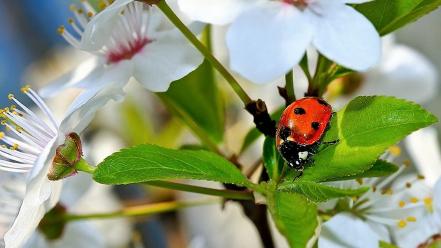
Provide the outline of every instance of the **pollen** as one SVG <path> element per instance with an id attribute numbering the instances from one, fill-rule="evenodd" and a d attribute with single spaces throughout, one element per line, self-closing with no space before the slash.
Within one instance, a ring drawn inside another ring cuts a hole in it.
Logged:
<path id="1" fill-rule="evenodd" d="M 400 201 L 398 205 L 399 205 L 400 208 L 402 208 L 407 204 L 403 201 Z"/>
<path id="2" fill-rule="evenodd" d="M 417 178 L 419 180 L 424 180 L 425 178 L 426 177 L 422 175 L 418 175 Z"/>
<path id="3" fill-rule="evenodd" d="M 424 204 L 426 208 L 429 212 L 433 212 L 433 199 L 431 197 L 427 197 L 423 199 Z"/>
<path id="4" fill-rule="evenodd" d="M 89 17 L 93 17 L 94 13 L 93 15 L 93 12 L 89 11 L 88 13 L 87 11 L 87 16 Z"/>
<path id="5" fill-rule="evenodd" d="M 5 137 L 5 133 L 4 132 L 0 132 L 0 139 L 3 139 Z"/>
<path id="6" fill-rule="evenodd" d="M 407 222 L 404 220 L 399 220 L 397 224 L 398 227 L 401 228 L 405 228 L 407 226 Z"/>
<path id="7" fill-rule="evenodd" d="M 409 167 L 411 165 L 411 161 L 409 160 L 405 160 L 404 162 L 403 160 L 403 165 L 407 167 Z"/>
<path id="8" fill-rule="evenodd" d="M 11 150 L 16 150 L 20 147 L 19 146 L 18 144 L 13 144 L 13 147 L 12 145 Z"/>
<path id="9" fill-rule="evenodd" d="M 410 202 L 412 203 L 416 203 L 420 200 L 419 199 L 415 197 L 411 197 L 413 198 L 410 198 Z"/>
<path id="10" fill-rule="evenodd" d="M 388 150 L 391 155 L 398 157 L 401 153 L 401 148 L 399 146 L 393 145 L 395 146 L 391 146 Z"/>
<path id="11" fill-rule="evenodd" d="M 21 88 L 21 92 L 26 94 L 27 92 L 28 94 L 31 88 L 29 85 L 26 85 Z"/>
<path id="12" fill-rule="evenodd" d="M 74 22 L 75 21 L 71 18 L 69 18 L 68 21 L 69 24 L 73 24 Z"/>
<path id="13" fill-rule="evenodd" d="M 393 190 L 390 188 L 386 188 L 388 189 L 384 189 L 382 192 L 383 195 L 392 195 L 393 194 Z"/>
<path id="14" fill-rule="evenodd" d="M 69 8 L 71 11 L 76 11 L 77 9 L 75 5 L 73 4 L 71 4 Z"/>
<path id="15" fill-rule="evenodd" d="M 416 217 L 412 216 L 410 216 L 405 219 L 409 222 L 416 222 L 417 218 L 416 220 Z"/>
<path id="16" fill-rule="evenodd" d="M 64 26 L 60 26 L 57 30 L 57 32 L 61 35 L 63 35 L 65 31 L 65 27 Z"/>
<path id="17" fill-rule="evenodd" d="M 9 100 L 13 100 L 14 99 L 14 95 L 12 94 L 8 94 L 8 98 Z"/>
<path id="18" fill-rule="evenodd" d="M 406 182 L 405 186 L 407 187 L 405 188 L 411 188 L 412 186 L 413 185 L 409 182 Z"/>

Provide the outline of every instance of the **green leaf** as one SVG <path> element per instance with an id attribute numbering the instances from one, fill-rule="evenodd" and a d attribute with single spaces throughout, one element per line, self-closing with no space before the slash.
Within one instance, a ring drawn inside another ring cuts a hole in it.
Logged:
<path id="1" fill-rule="evenodd" d="M 284 160 L 283 159 L 280 155 L 276 148 L 275 141 L 275 139 L 271 137 L 267 137 L 264 142 L 263 149 L 263 163 L 271 179 L 277 181 L 280 176 L 281 175 L 284 164 Z"/>
<path id="2" fill-rule="evenodd" d="M 255 128 L 250 129 L 246 135 L 245 137 L 240 151 L 242 152 L 244 151 L 256 141 L 262 134 L 258 129 L 254 127 Z M 282 107 L 278 109 L 273 113 L 271 114 L 271 118 L 278 121 L 285 108 L 283 107 Z"/>
<path id="3" fill-rule="evenodd" d="M 251 184 L 243 174 L 233 164 L 216 154 L 207 151 L 181 150 L 176 150 L 164 148 L 154 145 L 145 144 L 122 150 L 113 154 L 100 163 L 94 173 L 94 177 L 95 181 L 105 184 L 123 184 L 138 183 L 155 180 L 190 179 L 216 181 L 220 182 L 246 186 Z"/>
<path id="4" fill-rule="evenodd" d="M 434 241 L 430 244 L 428 248 L 441 248 L 441 241 L 439 240 L 435 240 L 437 241 Z"/>
<path id="5" fill-rule="evenodd" d="M 397 171 L 399 167 L 396 165 L 380 159 L 380 160 L 375 161 L 375 162 L 371 168 L 359 174 L 351 176 L 347 176 L 335 179 L 336 180 L 345 180 L 361 178 L 383 177 L 389 176 Z"/>
<path id="6" fill-rule="evenodd" d="M 354 6 L 356 9 L 370 20 L 382 36 L 387 34 L 409 23 L 414 21 L 436 9 L 441 5 L 441 0 L 377 0 Z"/>
<path id="7" fill-rule="evenodd" d="M 321 149 L 314 157 L 314 164 L 305 169 L 301 180 L 319 182 L 337 180 L 343 177 L 348 177 L 359 175 L 368 170 L 372 167 L 377 159 L 387 148 L 396 143 L 412 132 L 435 123 L 437 118 L 417 104 L 404 100 L 392 97 L 378 96 L 373 96 L 369 97 L 357 97 L 335 115 L 331 122 L 331 127 L 324 137 L 324 141 L 340 140 L 336 145 L 322 145 Z"/>
<path id="8" fill-rule="evenodd" d="M 282 191 L 289 192 L 293 192 L 301 194 L 305 196 L 312 201 L 317 202 L 321 202 L 326 201 L 330 199 L 343 197 L 350 196 L 350 197 L 354 196 L 358 196 L 364 193 L 369 190 L 369 187 L 363 187 L 355 189 L 341 189 L 318 183 L 305 181 L 298 181 L 291 182 L 287 181 L 280 184 L 278 189 Z"/>
<path id="9" fill-rule="evenodd" d="M 398 248 L 398 247 L 392 244 L 388 243 L 384 241 L 380 241 L 379 244 L 379 248 Z"/>
<path id="10" fill-rule="evenodd" d="M 209 63 L 206 60 L 200 67 L 185 77 L 172 83 L 168 91 L 163 93 L 158 93 L 159 98 L 164 102 L 168 109 L 181 119 L 201 138 L 208 137 L 212 143 L 219 143 L 223 140 L 224 128 L 224 107 L 214 77 L 214 73 Z"/>
<path id="11" fill-rule="evenodd" d="M 280 192 L 276 191 L 273 197 L 268 197 L 268 206 L 278 229 L 286 238 L 291 248 L 302 248 L 307 247 L 308 242 L 313 236 L 318 225 L 317 216 L 317 208 L 315 204 L 309 201 L 302 195 L 294 193 Z"/>

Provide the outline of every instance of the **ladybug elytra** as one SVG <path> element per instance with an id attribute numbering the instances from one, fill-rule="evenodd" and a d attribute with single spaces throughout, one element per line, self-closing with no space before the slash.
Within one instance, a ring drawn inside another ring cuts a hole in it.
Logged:
<path id="1" fill-rule="evenodd" d="M 320 144 L 321 139 L 328 128 L 333 113 L 331 105 L 322 99 L 317 97 L 305 97 L 294 102 L 287 107 L 284 111 L 279 122 L 276 135 L 276 146 L 283 158 L 287 161 L 289 165 L 297 170 L 302 171 L 305 165 L 311 161 L 311 158 Z"/>

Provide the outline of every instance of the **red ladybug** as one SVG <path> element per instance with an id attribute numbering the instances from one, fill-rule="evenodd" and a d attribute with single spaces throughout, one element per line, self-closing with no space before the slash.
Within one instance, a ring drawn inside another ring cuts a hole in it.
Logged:
<path id="1" fill-rule="evenodd" d="M 330 120 L 333 114 L 332 107 L 327 102 L 320 98 L 314 97 L 305 97 L 294 102 L 287 107 L 284 111 L 279 122 L 276 135 L 276 146 L 282 156 L 288 163 L 292 167 L 300 171 L 302 171 L 305 165 L 310 162 L 312 156 L 320 144 L 321 139 L 328 128 Z"/>

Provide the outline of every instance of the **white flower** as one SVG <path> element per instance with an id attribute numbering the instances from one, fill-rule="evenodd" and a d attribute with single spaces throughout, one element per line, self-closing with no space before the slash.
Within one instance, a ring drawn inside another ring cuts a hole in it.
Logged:
<path id="1" fill-rule="evenodd" d="M 49 240 L 42 234 L 38 231 L 35 232 L 25 245 L 24 248 L 75 248 L 79 247 L 84 248 L 106 248 L 105 241 L 95 225 L 89 221 L 74 221 L 66 224 L 61 237 L 55 240 Z M 90 189 L 92 185 L 92 180 L 89 175 L 84 174 L 80 174 L 74 177 L 67 178 L 64 183 L 60 199 L 61 206 L 66 208 L 69 213 L 79 205 Z"/>
<path id="2" fill-rule="evenodd" d="M 435 187 L 426 193 L 428 195 L 423 200 L 424 203 L 427 209 L 427 213 L 415 223 L 412 227 L 403 229 L 393 229 L 393 233 L 394 239 L 396 243 L 399 247 L 406 248 L 420 247 L 420 245 L 431 242 L 431 238 L 441 234 L 441 180 L 439 180 Z M 420 191 L 427 191 L 427 187 L 421 188 L 416 187 L 411 190 L 422 192 Z"/>
<path id="3" fill-rule="evenodd" d="M 293 68 L 303 56 L 307 47 L 311 44 L 322 54 L 341 65 L 354 70 L 364 71 L 375 65 L 380 60 L 381 48 L 380 37 L 372 24 L 361 14 L 346 4 L 368 2 L 361 0 L 356 1 L 350 0 L 279 0 L 275 1 L 259 0 L 178 0 L 178 4 L 185 13 L 192 18 L 217 24 L 232 22 L 227 34 L 227 45 L 230 52 L 231 68 L 250 80 L 257 83 L 267 83 L 279 78 Z"/>
<path id="4" fill-rule="evenodd" d="M 32 236 L 24 246 L 26 248 L 47 248 L 51 247 L 54 248 L 61 247 L 65 248 L 86 247 L 94 248 L 105 247 L 102 239 L 96 229 L 87 222 L 74 222 L 67 225 L 61 238 L 55 241 L 48 241 L 39 232 L 35 231 Z M 4 235 L 14 221 L 20 208 L 21 203 L 25 195 L 26 179 L 25 174 L 20 173 L 0 172 L 0 222 L 0 238 L 1 236 L 0 246 L 5 247 L 3 240 Z M 79 185 L 68 185 L 73 187 L 63 188 L 63 190 L 61 202 L 67 206 L 74 206 L 75 203 L 84 192 Z M 74 181 L 81 181 L 81 186 L 89 186 L 81 176 L 69 178 L 67 184 L 69 184 Z M 88 175 L 86 180 L 91 181 Z"/>
<path id="5" fill-rule="evenodd" d="M 390 95 L 411 100 L 421 103 L 427 102 L 435 96 L 438 88 L 437 71 L 435 67 L 428 59 L 418 52 L 407 46 L 395 43 L 392 37 L 384 39 L 383 58 L 380 64 L 365 74 L 365 80 L 358 94 L 363 95 L 373 95 L 377 94 Z"/>
<path id="6" fill-rule="evenodd" d="M 25 180 L 25 175 L 16 173 L 4 172 L 0 172 L 0 235 L 1 239 L 0 242 L 0 247 L 5 247 L 3 238 L 5 234 L 9 229 L 12 225 L 21 205 L 21 202 L 25 193 L 25 184 L 23 183 Z"/>
<path id="7" fill-rule="evenodd" d="M 49 96 L 61 90 L 70 87 L 87 89 L 80 97 L 82 102 L 86 102 L 101 92 L 111 89 L 118 95 L 123 94 L 123 88 L 132 76 L 147 89 L 156 92 L 162 92 L 167 90 L 172 82 L 183 77 L 198 67 L 203 62 L 203 57 L 184 37 L 177 29 L 173 28 L 157 7 L 132 0 L 116 0 L 99 13 L 86 1 L 81 1 L 82 8 L 72 7 L 76 20 L 70 19 L 72 33 L 62 26 L 59 30 L 63 37 L 73 46 L 94 55 L 94 57 L 76 70 L 64 76 L 59 80 L 41 91 L 42 96 Z"/>
<path id="8" fill-rule="evenodd" d="M 425 177 L 425 181 L 427 182 L 429 186 L 433 187 L 437 181 L 441 178 L 441 147 L 438 140 L 438 134 L 437 130 L 433 127 L 429 127 L 417 131 L 413 133 L 406 138 L 404 143 L 405 143 L 407 150 L 419 172 Z"/>
<path id="9" fill-rule="evenodd" d="M 12 226 L 5 235 L 4 239 L 7 247 L 21 247 L 34 231 L 44 214 L 59 201 L 61 186 L 61 181 L 49 181 L 48 174 L 57 147 L 64 143 L 65 135 L 74 132 L 80 132 L 90 121 L 94 109 L 99 108 L 103 102 L 107 101 L 110 97 L 99 97 L 85 105 L 72 105 L 66 116 L 60 124 L 54 117 L 50 110 L 39 96 L 29 87 L 25 87 L 21 90 L 33 101 L 40 111 L 42 116 L 27 107 L 10 94 L 8 98 L 16 104 L 1 111 L 2 124 L 6 127 L 7 133 L 0 132 L 0 138 L 5 145 L 0 148 L 0 170 L 17 173 L 26 173 L 26 188 L 21 206 Z"/>
<path id="10" fill-rule="evenodd" d="M 388 95 L 406 99 L 420 103 L 426 103 L 435 97 L 438 91 L 438 75 L 435 66 L 424 56 L 410 47 L 401 44 L 397 44 L 393 36 L 390 35 L 383 38 L 383 56 L 379 64 L 367 72 L 354 74 L 337 79 L 329 85 L 327 97 L 332 99 L 336 96 L 340 96 L 336 100 L 334 105 L 339 106 L 343 106 L 356 96 L 377 95 Z"/>
<path id="11" fill-rule="evenodd" d="M 321 234 L 319 238 L 319 247 L 361 247 L 356 245 L 365 244 L 361 246 L 371 248 L 378 247 L 379 240 L 391 242 L 392 230 L 407 229 L 411 230 L 416 227 L 416 222 L 424 217 L 427 213 L 426 203 L 430 197 L 430 189 L 426 186 L 419 176 L 413 176 L 412 180 L 396 183 L 394 182 L 407 166 L 403 165 L 396 172 L 389 176 L 384 178 L 371 178 L 365 179 L 361 186 L 370 186 L 369 191 L 358 198 L 354 199 L 348 199 L 347 209 L 331 218 L 331 220 L 323 224 Z M 360 186 L 359 182 L 351 181 L 335 183 L 344 188 L 352 188 L 356 186 Z"/>
<path id="12" fill-rule="evenodd" d="M 394 235 L 398 245 L 404 248 L 416 247 L 420 245 L 427 248 L 433 240 L 433 238 L 440 238 L 441 232 L 441 148 L 437 138 L 438 136 L 435 128 L 430 127 L 418 131 L 409 136 L 405 141 L 406 147 L 418 170 L 425 178 L 425 183 L 431 187 L 430 197 L 425 198 L 424 202 L 429 211 L 424 217 L 417 221 L 416 225 L 413 228 L 400 230 L 395 230 Z M 421 189 L 416 188 L 412 188 L 412 190 L 421 191 Z"/>

